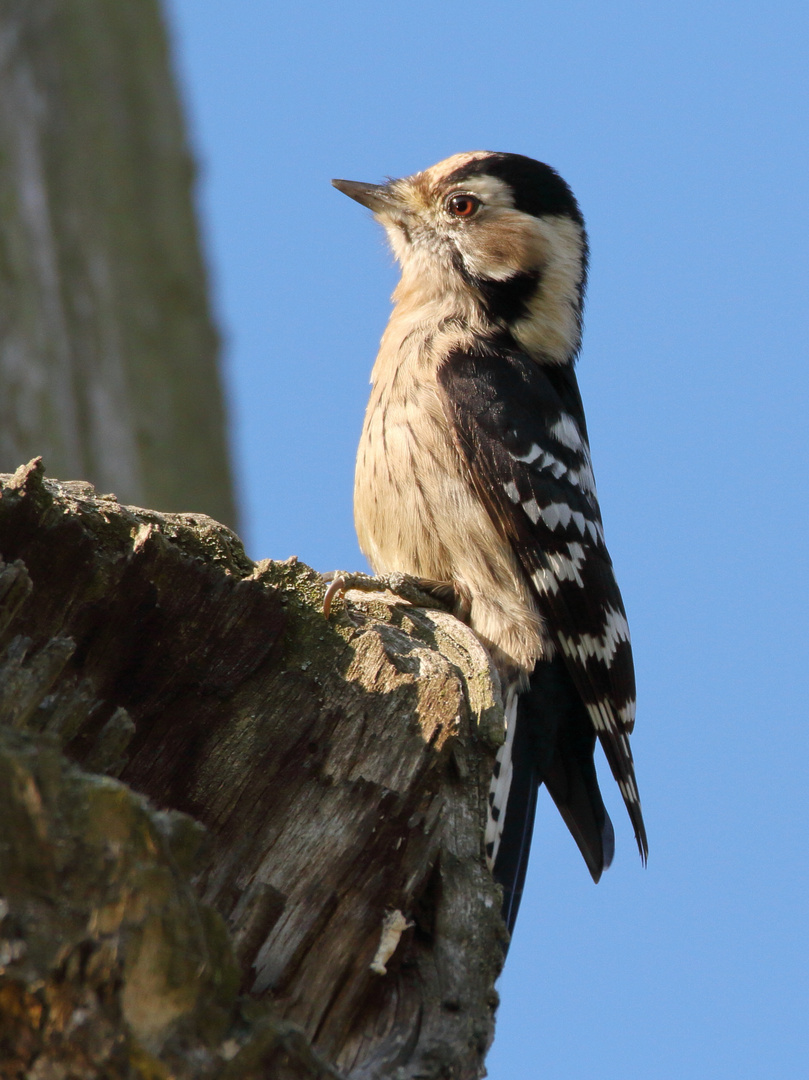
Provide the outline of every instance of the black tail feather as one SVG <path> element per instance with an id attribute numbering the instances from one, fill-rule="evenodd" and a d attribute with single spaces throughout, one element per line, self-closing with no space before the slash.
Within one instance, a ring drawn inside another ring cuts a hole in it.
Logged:
<path id="1" fill-rule="evenodd" d="M 530 726 L 522 722 L 519 707 L 513 747 L 514 770 L 505 813 L 505 820 L 493 872 L 494 878 L 503 888 L 503 917 L 510 934 L 513 930 L 522 896 L 533 830 L 538 789 L 540 781 L 536 768 L 530 740 Z"/>
<path id="2" fill-rule="evenodd" d="M 594 762 L 595 734 L 587 712 L 563 661 L 559 657 L 538 663 L 531 677 L 528 690 L 520 694 L 512 755 L 513 778 L 506 808 L 503 832 L 493 872 L 504 891 L 503 916 L 511 933 L 521 900 L 533 827 L 538 785 L 544 782 L 581 852 L 594 881 L 598 881 L 604 869 L 610 865 L 614 851 L 614 831 L 600 793 Z"/>

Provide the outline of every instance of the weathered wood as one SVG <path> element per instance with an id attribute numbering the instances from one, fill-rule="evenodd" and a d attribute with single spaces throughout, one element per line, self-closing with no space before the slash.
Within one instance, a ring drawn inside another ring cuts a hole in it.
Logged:
<path id="1" fill-rule="evenodd" d="M 182 814 L 155 811 L 123 784 L 70 767 L 53 738 L 27 735 L 0 725 L 0 821 L 3 830 L 0 875 L 0 1078 L 20 1080 L 85 1077 L 194 1080 L 271 1077 L 281 1080 L 326 1080 L 337 1075 L 313 1051 L 303 1032 L 258 1006 L 251 1013 L 236 1001 L 239 973 L 222 919 L 199 901 L 187 877 L 204 839 L 204 829 Z"/>
<path id="2" fill-rule="evenodd" d="M 1 0 L 0 17 L 0 471 L 41 453 L 59 475 L 84 477 L 129 502 L 170 510 L 195 510 L 235 524 L 217 359 L 218 341 L 209 310 L 192 200 L 193 164 L 188 153 L 158 0 L 34 0 Z"/>
<path id="3" fill-rule="evenodd" d="M 446 612 L 413 608 L 391 596 L 369 599 L 351 594 L 325 620 L 321 577 L 297 562 L 251 564 L 233 533 L 207 518 L 131 510 L 83 485 L 46 482 L 35 463 L 0 483 L 0 704 L 8 698 L 8 724 L 57 739 L 73 762 L 114 773 L 162 810 L 183 811 L 207 827 L 209 840 L 195 879 L 199 895 L 223 917 L 230 930 L 245 993 L 272 1010 L 273 1022 L 293 1023 L 302 1041 L 349 1078 L 479 1077 L 491 1037 L 504 932 L 497 893 L 482 857 L 482 828 L 493 749 L 501 735 L 502 715 L 486 654 L 470 631 Z M 378 952 L 386 925 L 391 932 L 387 951 Z"/>

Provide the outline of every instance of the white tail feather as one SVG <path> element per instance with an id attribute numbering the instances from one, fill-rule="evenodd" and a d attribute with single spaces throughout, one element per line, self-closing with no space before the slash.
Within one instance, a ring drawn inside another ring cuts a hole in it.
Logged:
<path id="1" fill-rule="evenodd" d="M 490 786 L 487 810 L 487 820 L 485 832 L 485 848 L 489 869 L 494 866 L 503 830 L 506 808 L 509 796 L 513 773 L 512 750 L 516 723 L 518 696 L 516 684 L 506 689 L 504 712 L 505 722 L 505 741 L 497 753 L 495 767 Z"/>

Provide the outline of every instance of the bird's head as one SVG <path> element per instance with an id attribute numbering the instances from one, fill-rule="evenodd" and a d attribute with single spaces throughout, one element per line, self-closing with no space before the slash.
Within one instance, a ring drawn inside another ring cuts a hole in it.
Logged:
<path id="1" fill-rule="evenodd" d="M 471 308 L 488 324 L 508 330 L 520 346 L 544 362 L 563 363 L 574 359 L 580 343 L 582 306 L 587 264 L 587 241 L 580 209 L 568 185 L 551 167 L 522 155 L 488 152 L 457 154 L 415 175 L 379 185 L 334 179 L 333 186 L 370 209 L 386 230 L 395 255 L 402 268 L 402 279 L 394 298 L 412 308 L 420 304 L 453 304 L 461 311 Z"/>

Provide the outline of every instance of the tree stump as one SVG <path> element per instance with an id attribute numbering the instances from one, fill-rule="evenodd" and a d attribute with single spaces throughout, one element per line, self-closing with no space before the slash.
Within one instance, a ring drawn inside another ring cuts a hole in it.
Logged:
<path id="1" fill-rule="evenodd" d="M 86 1076 L 477 1078 L 494 1032 L 495 990 L 506 941 L 498 890 L 484 864 L 482 837 L 489 775 L 502 730 L 502 708 L 488 656 L 470 630 L 447 612 L 413 607 L 394 596 L 349 594 L 324 618 L 322 577 L 296 561 L 251 563 L 234 533 L 205 516 L 160 514 L 125 506 L 85 484 L 46 481 L 39 460 L 0 481 L 0 768 L 4 775 L 0 822 L 5 853 L 0 863 L 0 1076 L 56 1077 L 59 1064 Z"/>

